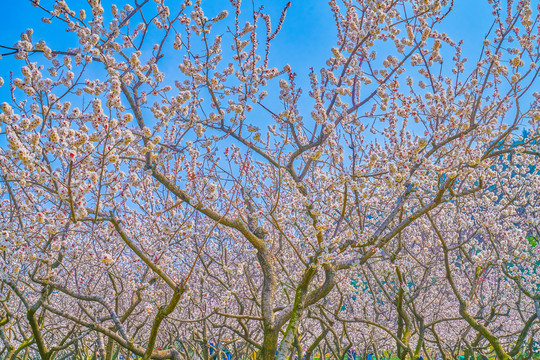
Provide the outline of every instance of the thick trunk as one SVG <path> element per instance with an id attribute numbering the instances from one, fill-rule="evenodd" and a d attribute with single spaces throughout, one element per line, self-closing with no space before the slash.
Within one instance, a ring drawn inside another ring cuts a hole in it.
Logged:
<path id="1" fill-rule="evenodd" d="M 302 359 L 303 354 L 303 350 L 302 345 L 301 345 L 299 336 L 297 335 L 295 338 L 294 344 L 298 359 Z M 294 356 L 294 353 L 293 354 Z"/>
<path id="2" fill-rule="evenodd" d="M 280 345 L 278 355 L 278 360 L 283 360 L 287 359 L 292 347 L 294 340 L 297 335 L 299 324 L 304 310 L 306 294 L 309 286 L 317 271 L 316 267 L 310 267 L 304 274 L 301 281 L 296 290 L 295 299 L 287 328 L 283 339 Z"/>
<path id="3" fill-rule="evenodd" d="M 290 312 L 285 312 L 279 316 L 276 322 L 278 324 L 277 328 L 281 328 L 287 320 L 289 322 L 283 339 L 281 342 L 278 356 L 278 360 L 285 360 L 290 353 L 294 340 L 297 335 L 300 321 L 305 310 L 310 306 L 316 303 L 327 295 L 333 288 L 335 284 L 335 269 L 329 265 L 324 265 L 325 271 L 325 280 L 323 284 L 314 290 L 308 293 L 308 289 L 313 279 L 317 273 L 317 267 L 311 267 L 306 270 L 297 288 L 294 303 Z"/>
<path id="4" fill-rule="evenodd" d="M 202 345 L 203 359 L 205 360 L 209 360 L 210 358 L 209 344 L 208 340 L 207 329 L 206 320 L 204 320 L 203 323 L 203 347 Z"/>
<path id="5" fill-rule="evenodd" d="M 294 340 L 297 335 L 298 329 L 299 324 L 302 313 L 301 309 L 298 309 L 298 311 L 292 315 L 284 337 L 280 344 L 277 360 L 287 360 L 288 356 L 291 351 Z"/>
<path id="6" fill-rule="evenodd" d="M 420 357 L 420 353 L 423 346 L 425 333 L 424 321 L 423 318 L 418 318 L 419 326 L 418 325 L 419 330 L 418 339 L 414 354 L 414 358 L 416 359 Z"/>
<path id="7" fill-rule="evenodd" d="M 264 337 L 262 347 L 259 353 L 258 352 L 257 360 L 274 360 L 276 356 L 276 352 L 278 344 L 278 331 L 271 329 L 265 329 L 264 333 Z"/>
<path id="8" fill-rule="evenodd" d="M 265 246 L 262 248 L 258 249 L 257 257 L 263 273 L 263 283 L 261 295 L 261 306 L 263 321 L 263 342 L 261 350 L 256 358 L 259 360 L 273 360 L 275 359 L 278 342 L 279 329 L 275 327 L 274 320 L 274 298 L 276 286 L 276 278 L 271 257 Z"/>
<path id="9" fill-rule="evenodd" d="M 114 340 L 110 338 L 109 338 L 107 342 L 106 351 L 106 356 L 103 358 L 106 360 L 112 360 L 113 358 Z"/>
<path id="10" fill-rule="evenodd" d="M 106 352 L 104 344 L 103 334 L 99 333 L 97 333 L 98 351 L 101 359 L 105 359 Z"/>
<path id="11" fill-rule="evenodd" d="M 42 337 L 41 331 L 37 321 L 35 317 L 35 313 L 39 307 L 39 305 L 35 305 L 27 310 L 27 320 L 29 321 L 32 332 L 37 345 L 38 349 L 41 359 L 46 360 L 50 360 L 51 354 L 48 350 L 46 346 Z"/>
<path id="12" fill-rule="evenodd" d="M 403 330 L 404 326 L 403 324 L 403 320 L 398 314 L 398 319 L 397 324 L 398 322 L 397 335 L 396 343 L 397 351 L 397 357 L 400 359 L 402 359 L 402 352 L 403 352 L 401 344 L 398 340 L 402 340 Z"/>
<path id="13" fill-rule="evenodd" d="M 303 304 L 306 292 L 307 292 L 306 284 L 301 284 L 296 293 L 294 307 L 286 330 L 285 335 L 280 345 L 278 355 L 278 360 L 283 360 L 287 359 L 292 347 L 294 340 L 297 336 L 299 324 L 303 313 Z"/>

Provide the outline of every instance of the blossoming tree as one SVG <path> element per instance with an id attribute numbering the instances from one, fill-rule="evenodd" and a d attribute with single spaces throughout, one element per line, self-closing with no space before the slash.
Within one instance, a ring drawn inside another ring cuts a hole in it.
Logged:
<path id="1" fill-rule="evenodd" d="M 336 20 L 337 40 L 325 65 L 306 79 L 298 78 L 291 66 L 275 67 L 270 46 L 287 20 L 288 3 L 274 24 L 263 10 L 248 10 L 237 0 L 217 14 L 205 13 L 202 2 L 137 1 L 122 8 L 92 0 L 86 9 L 71 9 L 69 2 L 56 0 L 51 8 L 32 0 L 44 13 L 44 22 L 61 22 L 78 41 L 76 48 L 54 49 L 27 30 L 10 50 L 22 65 L 10 83 L 12 97 L 2 102 L 0 151 L 2 235 L 0 242 L 0 337 L 5 345 L 1 356 L 15 357 L 31 353 L 46 359 L 94 354 L 105 359 L 134 356 L 149 359 L 217 358 L 225 352 L 271 360 L 329 352 L 341 359 L 358 347 L 365 352 L 394 351 L 403 359 L 438 353 L 446 359 L 463 352 L 506 359 L 530 352 L 539 330 L 539 250 L 528 240 L 537 238 L 539 177 L 536 170 L 540 95 L 533 92 L 539 70 L 538 10 L 529 2 L 493 1 L 493 26 L 478 50 L 479 60 L 471 66 L 462 54 L 462 44 L 439 30 L 453 7 L 453 1 L 385 0 L 330 1 L 328 9 Z"/>

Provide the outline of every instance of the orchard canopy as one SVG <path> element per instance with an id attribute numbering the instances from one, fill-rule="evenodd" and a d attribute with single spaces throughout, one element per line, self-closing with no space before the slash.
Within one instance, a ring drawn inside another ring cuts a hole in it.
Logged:
<path id="1" fill-rule="evenodd" d="M 21 26 L 19 37 L 1 36 L 0 143 L 0 359 L 359 359 L 528 359 L 540 357 L 540 167 L 539 129 L 540 117 L 540 29 L 538 1 L 356 0 L 305 1 L 126 0 L 116 4 L 108 0 L 34 0 L 3 3 L 5 29 Z M 42 18 L 42 23 L 9 20 L 21 14 Z"/>

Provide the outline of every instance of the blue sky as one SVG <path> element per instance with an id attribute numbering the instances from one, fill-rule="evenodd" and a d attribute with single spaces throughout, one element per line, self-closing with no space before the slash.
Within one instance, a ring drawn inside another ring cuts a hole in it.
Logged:
<path id="1" fill-rule="evenodd" d="M 282 32 L 274 41 L 271 55 L 276 65 L 289 63 L 299 75 L 299 81 L 306 81 L 310 66 L 317 69 L 323 66 L 326 58 L 330 56 L 330 48 L 335 45 L 335 25 L 326 0 L 292 0 Z M 32 6 L 30 0 L 22 1 L 3 1 L 2 8 L 6 15 L 0 23 L 0 45 L 12 46 L 19 39 L 20 33 L 29 28 L 34 28 L 34 40 L 45 39 L 52 49 L 64 49 L 75 45 L 73 35 L 65 33 L 62 22 L 57 21 L 52 24 L 43 24 L 40 19 L 46 14 L 41 10 Z M 481 42 L 491 23 L 490 6 L 486 0 L 456 0 L 455 8 L 448 19 L 438 29 L 446 32 L 456 40 L 464 39 L 464 54 L 475 59 L 481 48 Z M 280 13 L 288 0 L 254 0 L 255 7 L 264 6 L 265 11 L 273 17 L 273 25 L 277 23 Z M 8 83 L 10 71 L 14 71 L 14 76 L 18 76 L 19 68 L 22 64 L 11 56 L 0 59 L 0 74 Z M 231 8 L 227 0 L 203 0 L 203 5 L 209 14 L 217 13 L 224 7 Z M 86 0 L 66 0 L 71 9 L 88 8 Z M 9 87 L 5 85 L 0 90 L 1 101 L 9 100 Z M 243 1 L 244 12 L 252 9 L 251 1 Z M 40 0 L 43 6 L 49 7 L 53 4 L 53 0 Z M 111 1 L 103 1 L 106 12 L 108 7 L 104 4 Z M 123 5 L 127 1 L 121 1 L 117 5 Z"/>

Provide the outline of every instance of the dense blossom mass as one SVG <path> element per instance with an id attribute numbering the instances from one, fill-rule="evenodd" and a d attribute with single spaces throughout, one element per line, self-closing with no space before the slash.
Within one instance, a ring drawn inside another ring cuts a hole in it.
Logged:
<path id="1" fill-rule="evenodd" d="M 270 19 L 261 3 L 222 2 L 223 12 L 205 12 L 203 1 L 136 0 L 122 7 L 91 0 L 86 4 L 64 0 L 30 2 L 43 11 L 43 22 L 65 27 L 75 41 L 72 48 L 52 48 L 29 29 L 7 51 L 20 65 L 5 82 L 12 95 L 0 100 L 0 358 L 207 359 L 308 359 L 330 353 L 332 360 L 390 353 L 400 358 L 530 359 L 540 353 L 540 189 L 539 154 L 540 95 L 537 91 L 540 55 L 539 12 L 536 1 L 489 0 L 493 22 L 470 61 L 462 52 L 463 43 L 440 30 L 453 10 L 453 0 L 330 0 L 327 9 L 334 19 L 337 37 L 326 62 L 302 79 L 293 67 L 272 56 L 272 45 L 289 21 L 287 10 L 303 2 L 285 4 L 280 17 Z"/>

